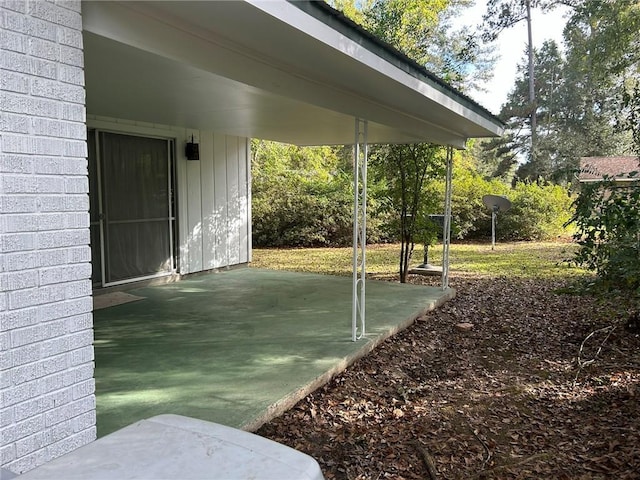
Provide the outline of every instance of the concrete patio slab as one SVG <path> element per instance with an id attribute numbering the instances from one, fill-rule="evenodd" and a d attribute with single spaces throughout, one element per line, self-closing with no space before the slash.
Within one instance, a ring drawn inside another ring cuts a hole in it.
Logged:
<path id="1" fill-rule="evenodd" d="M 142 419 L 161 414 L 184 415 L 251 431 L 287 409 L 354 361 L 372 350 L 379 342 L 408 325 L 419 315 L 453 297 L 455 291 L 422 286 L 375 281 L 367 281 L 367 335 L 358 342 L 351 342 L 351 278 L 245 268 L 192 277 L 173 284 L 133 289 L 128 292 L 144 299 L 94 311 L 98 435 L 102 436 Z"/>

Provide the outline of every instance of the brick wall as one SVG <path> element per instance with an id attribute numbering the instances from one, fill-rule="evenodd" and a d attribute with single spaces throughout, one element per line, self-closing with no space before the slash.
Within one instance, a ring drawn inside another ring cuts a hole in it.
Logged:
<path id="1" fill-rule="evenodd" d="M 0 0 L 0 381 L 0 466 L 16 473 L 21 473 L 95 439 L 95 406 L 93 370 L 91 274 L 89 241 L 88 186 L 86 152 L 85 101 L 80 1 Z"/>

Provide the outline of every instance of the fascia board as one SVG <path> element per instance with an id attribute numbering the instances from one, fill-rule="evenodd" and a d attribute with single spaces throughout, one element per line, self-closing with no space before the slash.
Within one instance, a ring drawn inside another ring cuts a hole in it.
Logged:
<path id="1" fill-rule="evenodd" d="M 459 117 L 475 124 L 496 136 L 501 136 L 504 130 L 503 126 L 464 105 L 454 98 L 455 93 L 448 95 L 437 88 L 413 76 L 389 62 L 350 38 L 341 34 L 328 25 L 306 13 L 288 2 L 266 2 L 258 0 L 248 0 L 249 3 L 294 28 L 304 32 L 322 43 L 355 59 L 373 71 L 378 72 L 419 95 L 445 108 Z"/>

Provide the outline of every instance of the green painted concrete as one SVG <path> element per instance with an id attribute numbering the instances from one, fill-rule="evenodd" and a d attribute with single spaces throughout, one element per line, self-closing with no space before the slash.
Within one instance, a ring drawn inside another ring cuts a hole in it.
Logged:
<path id="1" fill-rule="evenodd" d="M 179 414 L 251 430 L 293 405 L 297 400 L 322 384 L 391 334 L 409 324 L 417 315 L 454 295 L 452 290 L 444 292 L 437 288 L 372 281 L 367 281 L 367 336 L 358 342 L 351 342 L 351 278 L 246 268 L 197 276 L 172 284 L 134 289 L 128 292 L 146 298 L 140 301 L 94 311 L 98 435 L 102 436 L 141 419 L 164 413 Z"/>

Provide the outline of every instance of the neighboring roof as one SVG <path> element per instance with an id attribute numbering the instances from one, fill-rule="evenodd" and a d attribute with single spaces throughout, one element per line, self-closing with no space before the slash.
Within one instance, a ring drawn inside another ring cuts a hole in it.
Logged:
<path id="1" fill-rule="evenodd" d="M 640 157 L 630 156 L 613 156 L 609 157 L 582 157 L 580 161 L 579 182 L 591 182 L 600 181 L 606 176 L 621 182 L 640 179 Z M 639 172 L 633 179 L 628 175 L 634 171 Z"/>
<path id="2" fill-rule="evenodd" d="M 500 136 L 505 125 L 489 112 L 389 46 L 381 42 L 325 4 L 313 2 L 251 1 L 241 2 L 163 1 L 121 2 L 83 2 L 83 16 L 87 110 L 88 114 L 218 131 L 234 135 L 275 140 L 303 145 L 354 143 L 354 118 L 369 120 L 369 143 L 409 143 L 427 141 L 463 148 L 468 138 Z"/>

